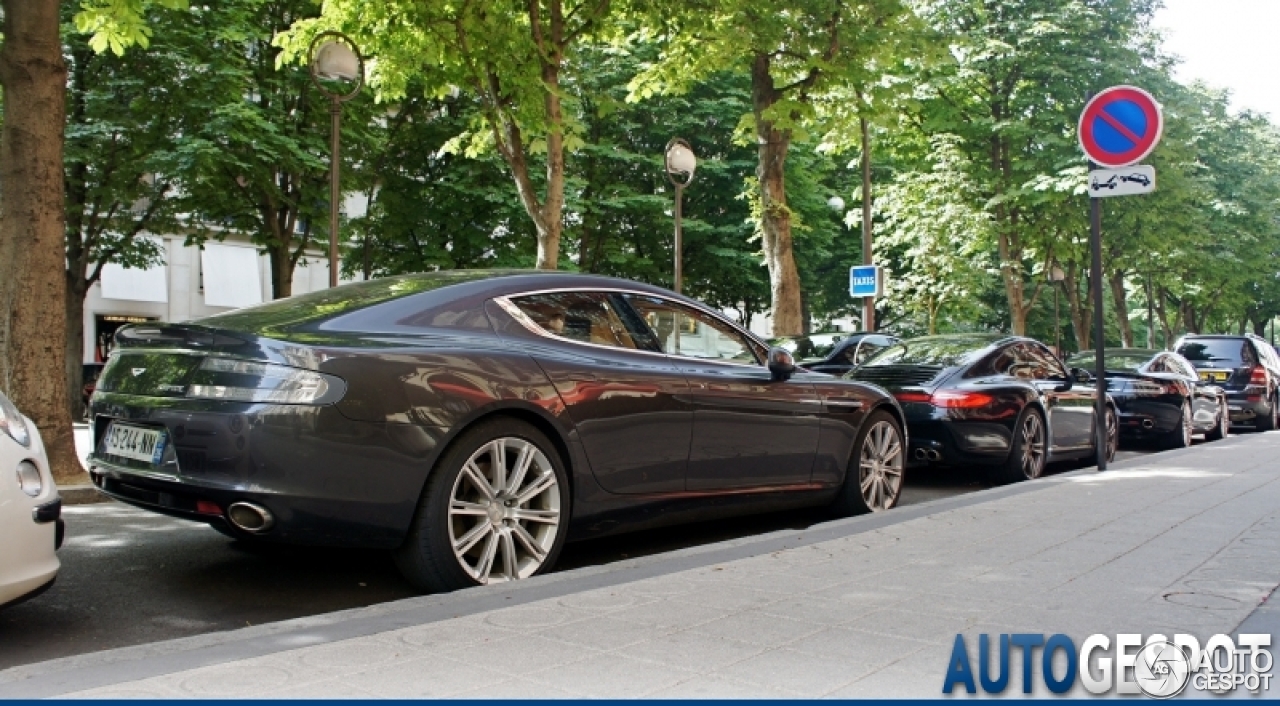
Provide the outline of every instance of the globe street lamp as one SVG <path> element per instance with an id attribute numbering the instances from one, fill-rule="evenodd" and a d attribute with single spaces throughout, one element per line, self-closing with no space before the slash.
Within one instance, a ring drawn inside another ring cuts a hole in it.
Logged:
<path id="1" fill-rule="evenodd" d="M 316 36 L 311 43 L 309 51 L 311 80 L 319 91 L 331 99 L 331 132 L 329 262 L 329 287 L 336 287 L 338 280 L 338 222 L 340 191 L 340 130 L 342 103 L 354 98 L 362 88 L 364 81 L 364 63 L 354 42 L 341 32 L 327 31 Z M 355 82 L 349 91 L 343 92 L 337 82 Z"/>
<path id="2" fill-rule="evenodd" d="M 1059 295 L 1059 283 L 1065 279 L 1065 273 L 1057 264 L 1053 264 L 1048 274 L 1048 279 L 1054 292 L 1055 334 L 1055 350 L 1061 358 L 1062 352 L 1060 342 Z"/>
<path id="3" fill-rule="evenodd" d="M 665 168 L 668 178 L 675 189 L 675 200 L 674 219 L 675 223 L 674 244 L 673 290 L 680 294 L 682 289 L 682 192 L 692 181 L 696 165 L 696 159 L 688 142 L 681 138 L 673 138 L 667 145 L 665 151 Z M 685 175 L 683 180 L 676 178 L 681 174 Z"/>

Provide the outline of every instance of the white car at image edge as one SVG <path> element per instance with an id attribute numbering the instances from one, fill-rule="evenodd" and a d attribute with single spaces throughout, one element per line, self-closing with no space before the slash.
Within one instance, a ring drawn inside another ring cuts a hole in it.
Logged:
<path id="1" fill-rule="evenodd" d="M 33 597 L 52 585 L 61 566 L 55 552 L 63 541 L 64 527 L 61 517 L 61 500 L 53 480 L 42 440 L 34 424 L 19 412 L 4 394 L 0 392 L 0 608 Z"/>

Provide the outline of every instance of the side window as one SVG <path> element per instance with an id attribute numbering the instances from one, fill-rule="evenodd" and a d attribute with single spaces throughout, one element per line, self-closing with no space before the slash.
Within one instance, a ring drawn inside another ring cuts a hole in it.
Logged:
<path id="1" fill-rule="evenodd" d="M 1156 356 L 1149 364 L 1146 371 L 1153 373 L 1158 373 L 1177 372 L 1168 365 L 1168 358 L 1165 356 Z"/>
<path id="2" fill-rule="evenodd" d="M 860 342 L 854 362 L 855 365 L 860 365 L 872 356 L 887 347 L 880 342 L 873 338 L 867 338 Z"/>
<path id="3" fill-rule="evenodd" d="M 530 321 L 544 332 L 557 337 L 584 343 L 630 349 L 643 349 L 648 347 L 638 343 L 630 330 L 624 323 L 608 294 L 595 292 L 558 292 L 513 298 L 512 302 Z"/>
<path id="4" fill-rule="evenodd" d="M 750 365 L 760 365 L 760 359 L 754 346 L 731 326 L 703 312 L 655 296 L 626 294 L 624 298 L 647 328 L 638 338 L 651 338 L 657 341 L 659 349 L 668 354 Z"/>
<path id="5" fill-rule="evenodd" d="M 1066 380 L 1066 373 L 1056 356 L 1049 349 L 1033 344 L 1024 344 L 1019 347 L 1027 360 L 1032 379 L 1041 380 Z"/>
<path id="6" fill-rule="evenodd" d="M 1189 364 L 1179 358 L 1171 356 L 1164 356 L 1169 370 L 1181 376 L 1189 378 L 1196 378 L 1197 375 Z"/>
<path id="7" fill-rule="evenodd" d="M 1273 351 L 1269 350 L 1269 346 L 1255 340 L 1253 342 L 1258 357 L 1265 361 L 1268 366 L 1273 367 L 1278 367 L 1277 360 Z"/>

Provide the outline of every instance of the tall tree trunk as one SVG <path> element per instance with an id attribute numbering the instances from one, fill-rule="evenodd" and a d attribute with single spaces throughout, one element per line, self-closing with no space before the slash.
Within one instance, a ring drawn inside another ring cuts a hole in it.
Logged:
<path id="1" fill-rule="evenodd" d="M 67 383 L 67 401 L 69 413 L 74 420 L 83 418 L 85 412 L 83 399 L 84 371 L 83 362 L 85 341 L 84 336 L 84 302 L 86 291 L 78 285 L 83 284 L 83 277 L 75 282 L 71 273 L 67 273 L 65 304 L 65 372 Z"/>
<path id="2" fill-rule="evenodd" d="M 1091 308 L 1086 279 L 1085 296 L 1081 297 L 1080 282 L 1078 275 L 1079 271 L 1075 265 L 1071 265 L 1066 269 L 1063 285 L 1066 292 L 1073 332 L 1076 340 L 1076 350 L 1081 351 L 1088 350 L 1090 346 L 1091 335 Z"/>
<path id="3" fill-rule="evenodd" d="M 776 129 L 773 122 L 764 117 L 766 111 L 774 105 L 780 97 L 770 72 L 770 57 L 766 54 L 757 54 L 752 65 L 752 95 L 758 147 L 757 177 L 759 182 L 764 253 L 770 277 L 774 336 L 799 336 L 805 328 L 801 310 L 799 277 L 794 256 L 790 213 L 785 192 L 785 166 L 791 135 L 789 130 Z"/>
<path id="4" fill-rule="evenodd" d="M 1128 317 L 1127 298 L 1125 287 L 1125 273 L 1121 271 L 1111 273 L 1110 279 L 1110 286 L 1113 298 L 1114 311 L 1121 335 L 1123 347 L 1130 348 L 1134 346 L 1132 327 Z"/>
<path id="5" fill-rule="evenodd" d="M 3 127 L 0 136 L 0 273 L 0 387 L 39 428 L 56 482 L 78 484 L 85 477 L 76 455 L 67 399 L 66 354 L 64 339 L 66 283 L 65 278 L 63 135 L 67 71 L 59 35 L 60 3 L 56 0 L 3 0 L 4 40 L 0 52 L 0 84 L 4 88 Z"/>
<path id="6" fill-rule="evenodd" d="M 289 297 L 292 293 L 292 285 L 294 273 L 294 261 L 288 244 L 274 245 L 267 249 L 271 271 L 273 298 L 277 299 Z"/>

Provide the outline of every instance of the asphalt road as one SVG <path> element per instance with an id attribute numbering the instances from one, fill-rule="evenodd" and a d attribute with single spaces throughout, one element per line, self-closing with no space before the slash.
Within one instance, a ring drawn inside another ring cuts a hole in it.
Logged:
<path id="1" fill-rule="evenodd" d="M 247 626 L 370 605 L 415 595 L 384 552 L 252 546 L 230 540 L 204 525 L 157 515 L 113 502 L 65 507 L 69 536 L 60 553 L 63 568 L 56 584 L 44 595 L 0 612 L 0 669 L 84 653 Z M 567 545 L 558 568 L 582 567 L 789 528 L 806 528 L 827 518 L 821 511 L 795 511 L 642 532 Z M 901 503 L 905 505 L 971 492 L 987 487 L 980 478 L 963 472 L 924 471 L 910 475 Z M 1123 451 L 1121 460 L 1141 452 Z"/>

